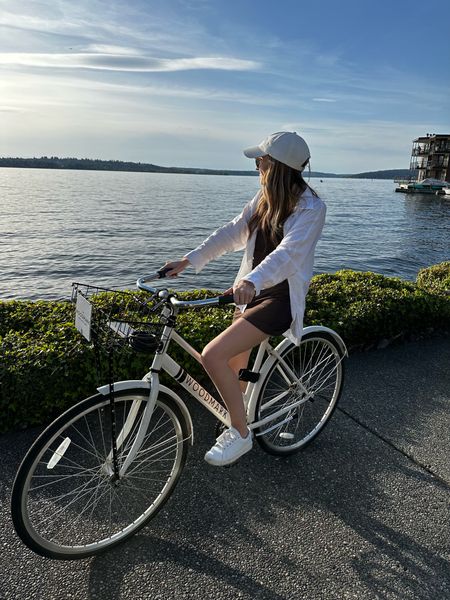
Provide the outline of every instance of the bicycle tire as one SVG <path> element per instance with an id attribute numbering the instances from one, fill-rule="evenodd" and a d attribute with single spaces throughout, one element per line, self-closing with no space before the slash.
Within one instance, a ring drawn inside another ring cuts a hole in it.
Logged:
<path id="1" fill-rule="evenodd" d="M 11 506 L 13 523 L 17 534 L 28 547 L 41 556 L 59 559 L 79 559 L 99 554 L 125 541 L 148 523 L 164 505 L 173 491 L 184 466 L 188 448 L 189 428 L 185 418 L 175 401 L 164 393 L 160 393 L 142 445 L 123 478 L 114 482 L 108 465 L 111 447 L 109 397 L 98 394 L 79 402 L 49 425 L 31 447 L 18 470 L 13 486 Z M 118 450 L 118 461 L 122 464 L 135 437 L 149 394 L 147 390 L 137 389 L 115 393 L 116 430 L 119 434 L 132 405 L 136 411 L 136 418 Z"/>
<path id="2" fill-rule="evenodd" d="M 342 391 L 344 375 L 343 353 L 333 336 L 325 332 L 315 332 L 304 335 L 299 346 L 292 344 L 283 352 L 282 357 L 309 393 L 314 394 L 302 403 L 255 430 L 256 438 L 261 447 L 270 454 L 285 456 L 290 455 L 304 448 L 316 438 L 329 421 L 336 407 Z M 307 396 L 277 360 L 269 371 L 261 388 L 255 411 L 255 421 L 261 420 L 299 401 Z"/>

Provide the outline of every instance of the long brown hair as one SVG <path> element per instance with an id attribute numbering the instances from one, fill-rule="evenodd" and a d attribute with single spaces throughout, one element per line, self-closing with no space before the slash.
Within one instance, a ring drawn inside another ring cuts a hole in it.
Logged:
<path id="1" fill-rule="evenodd" d="M 255 211 L 251 217 L 248 224 L 250 236 L 256 229 L 261 229 L 265 236 L 271 240 L 274 245 L 278 245 L 283 237 L 283 226 L 285 221 L 294 211 L 301 196 L 308 187 L 317 196 L 316 192 L 306 183 L 300 172 L 270 157 L 269 168 L 261 174 L 261 195 Z"/>

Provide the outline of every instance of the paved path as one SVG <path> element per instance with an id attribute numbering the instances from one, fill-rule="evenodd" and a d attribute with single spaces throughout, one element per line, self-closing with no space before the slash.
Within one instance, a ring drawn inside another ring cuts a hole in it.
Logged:
<path id="1" fill-rule="evenodd" d="M 443 600 L 450 597 L 449 527 L 450 455 L 450 340 L 434 339 L 351 356 L 347 363 L 347 382 L 339 410 L 318 440 L 302 453 L 288 459 L 276 459 L 256 449 L 230 469 L 215 469 L 203 463 L 202 456 L 213 440 L 213 419 L 191 406 L 196 425 L 197 443 L 191 451 L 186 470 L 172 498 L 153 522 L 128 543 L 101 557 L 74 562 L 58 562 L 41 558 L 24 548 L 11 529 L 8 504 L 12 478 L 21 457 L 37 431 L 0 437 L 2 472 L 0 486 L 0 545 L 1 557 L 0 600 L 77 600 L 206 599 L 323 600 L 361 599 L 406 600 L 410 599 Z"/>

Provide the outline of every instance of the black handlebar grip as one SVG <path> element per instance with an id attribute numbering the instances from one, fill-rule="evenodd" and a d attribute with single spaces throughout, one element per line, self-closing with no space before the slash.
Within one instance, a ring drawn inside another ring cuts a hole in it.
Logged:
<path id="1" fill-rule="evenodd" d="M 165 278 L 167 273 L 168 272 L 173 269 L 170 267 L 166 267 L 157 271 L 159 278 Z"/>
<path id="2" fill-rule="evenodd" d="M 218 302 L 219 305 L 225 305 L 234 303 L 234 298 L 233 294 L 229 294 L 221 296 L 220 295 Z"/>

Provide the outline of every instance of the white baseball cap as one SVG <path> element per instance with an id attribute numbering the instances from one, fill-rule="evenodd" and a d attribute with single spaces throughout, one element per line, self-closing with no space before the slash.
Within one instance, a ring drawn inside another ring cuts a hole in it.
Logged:
<path id="1" fill-rule="evenodd" d="M 310 153 L 309 148 L 304 139 L 295 132 L 278 132 L 270 135 L 263 140 L 259 145 L 248 148 L 244 150 L 244 155 L 250 158 L 257 158 L 266 155 L 268 155 L 286 165 L 298 171 L 303 171 L 305 162 L 310 158 Z"/>

